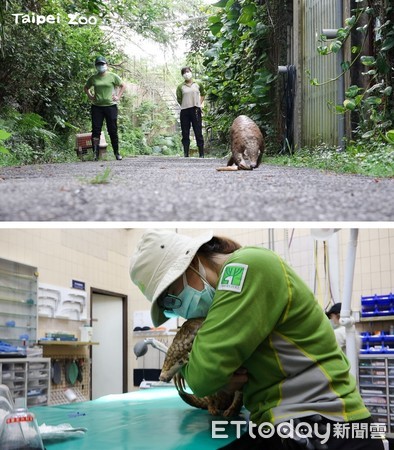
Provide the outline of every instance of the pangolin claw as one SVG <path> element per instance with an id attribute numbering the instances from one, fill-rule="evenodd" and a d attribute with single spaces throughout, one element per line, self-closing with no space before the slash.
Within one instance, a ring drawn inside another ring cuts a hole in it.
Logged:
<path id="1" fill-rule="evenodd" d="M 243 405 L 243 400 L 242 391 L 237 391 L 233 395 L 223 391 L 219 391 L 211 396 L 202 397 L 198 397 L 193 394 L 186 391 L 186 382 L 183 376 L 180 372 L 181 368 L 187 363 L 194 339 L 204 320 L 203 318 L 197 318 L 195 319 L 190 319 L 185 322 L 177 333 L 167 353 L 160 376 L 160 380 L 169 382 L 172 379 L 180 397 L 183 401 L 191 406 L 202 409 L 207 409 L 211 415 L 222 415 L 225 417 L 229 417 L 238 415 Z"/>

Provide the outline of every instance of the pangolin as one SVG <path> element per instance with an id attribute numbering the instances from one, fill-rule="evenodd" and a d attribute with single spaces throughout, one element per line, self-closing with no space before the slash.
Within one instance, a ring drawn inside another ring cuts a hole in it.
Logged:
<path id="1" fill-rule="evenodd" d="M 188 319 L 178 331 L 169 349 L 165 358 L 159 380 L 168 382 L 174 377 L 174 383 L 182 400 L 191 406 L 203 409 L 207 409 L 209 413 L 216 416 L 221 414 L 225 417 L 229 417 L 238 415 L 243 405 L 242 391 L 238 391 L 233 394 L 228 393 L 224 391 L 219 391 L 212 395 L 201 398 L 185 391 L 185 381 L 179 371 L 187 363 L 194 339 L 204 320 L 203 318 Z"/>
<path id="2" fill-rule="evenodd" d="M 218 171 L 227 171 L 243 169 L 244 170 L 251 170 L 259 166 L 264 149 L 264 138 L 259 128 L 255 122 L 246 115 L 239 115 L 233 122 L 230 129 L 231 156 L 226 167 L 217 168 Z"/>

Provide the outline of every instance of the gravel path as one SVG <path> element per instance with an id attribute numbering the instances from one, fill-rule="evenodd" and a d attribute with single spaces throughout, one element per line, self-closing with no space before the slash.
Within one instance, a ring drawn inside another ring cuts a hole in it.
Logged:
<path id="1" fill-rule="evenodd" d="M 254 171 L 219 172 L 214 169 L 225 164 L 226 160 L 172 157 L 148 157 L 125 158 L 121 161 L 90 161 L 61 164 L 36 165 L 0 169 L 0 221 L 293 221 L 392 221 L 394 217 L 394 179 L 382 179 L 353 175 L 342 175 L 310 169 L 262 165 Z M 107 167 L 111 169 L 109 182 L 104 184 L 92 184 L 93 178 L 104 173 Z"/>

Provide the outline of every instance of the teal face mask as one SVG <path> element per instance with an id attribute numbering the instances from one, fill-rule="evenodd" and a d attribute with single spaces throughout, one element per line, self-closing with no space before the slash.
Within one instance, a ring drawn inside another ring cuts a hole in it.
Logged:
<path id="1" fill-rule="evenodd" d="M 199 260 L 199 271 L 196 271 L 193 267 L 189 267 L 200 276 L 204 284 L 204 289 L 200 291 L 188 285 L 185 272 L 183 275 L 183 280 L 184 288 L 181 293 L 176 296 L 177 298 L 181 300 L 181 305 L 176 308 L 174 307 L 172 311 L 164 311 L 164 315 L 168 317 L 180 316 L 186 319 L 201 317 L 206 317 L 209 309 L 212 304 L 215 293 L 215 289 L 206 281 L 204 268 Z M 204 274 L 200 273 L 204 271 Z"/>

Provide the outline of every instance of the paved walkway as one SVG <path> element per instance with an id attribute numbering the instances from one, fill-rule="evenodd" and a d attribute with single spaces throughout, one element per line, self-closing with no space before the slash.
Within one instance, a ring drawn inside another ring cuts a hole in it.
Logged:
<path id="1" fill-rule="evenodd" d="M 226 221 L 392 221 L 394 217 L 394 179 L 382 179 L 353 175 L 341 175 L 309 169 L 263 165 L 253 171 L 219 172 L 214 169 L 225 164 L 225 160 L 173 157 L 134 157 L 116 161 L 82 162 L 26 166 L 0 169 L 0 221 Z M 107 167 L 110 171 L 109 182 L 105 184 L 93 184 L 92 180 L 97 176 L 103 175 Z"/>

